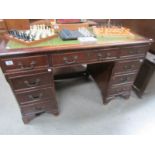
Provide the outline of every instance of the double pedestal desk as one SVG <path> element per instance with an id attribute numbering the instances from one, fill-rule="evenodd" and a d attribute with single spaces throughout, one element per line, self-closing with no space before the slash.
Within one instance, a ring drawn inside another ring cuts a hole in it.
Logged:
<path id="1" fill-rule="evenodd" d="M 27 123 L 40 113 L 45 112 L 49 112 L 55 115 L 59 114 L 58 106 L 56 98 L 55 85 L 54 81 L 59 79 L 77 75 L 92 76 L 100 89 L 104 104 L 108 103 L 109 101 L 117 96 L 121 96 L 125 98 L 129 98 L 132 87 L 137 74 L 142 63 L 146 53 L 149 49 L 150 45 L 152 41 L 148 39 L 142 37 L 136 38 L 127 41 L 109 42 L 100 42 L 96 44 L 88 45 L 81 45 L 80 43 L 70 44 L 54 45 L 49 46 L 14 48 L 8 48 L 8 42 L 10 41 L 3 38 L 0 45 L 0 64 L 7 81 L 8 81 L 17 100 L 22 114 L 23 122 Z M 87 67 L 83 68 L 83 64 L 87 64 Z"/>

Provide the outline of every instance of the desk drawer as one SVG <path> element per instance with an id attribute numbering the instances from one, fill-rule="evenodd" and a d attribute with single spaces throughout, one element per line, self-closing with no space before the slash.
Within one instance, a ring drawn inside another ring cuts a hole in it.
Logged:
<path id="1" fill-rule="evenodd" d="M 126 61 L 121 61 L 116 64 L 114 69 L 114 73 L 122 73 L 129 72 L 133 72 L 138 70 L 143 61 L 143 59 L 138 59 L 136 60 L 132 61 L 134 60 Z"/>
<path id="2" fill-rule="evenodd" d="M 20 106 L 21 111 L 23 115 L 35 114 L 47 111 L 52 111 L 56 109 L 57 111 L 58 106 L 57 108 L 57 104 L 53 103 L 52 100 L 47 100 L 43 102 L 33 102 L 35 103 Z"/>
<path id="3" fill-rule="evenodd" d="M 2 67 L 4 71 L 4 72 L 15 71 L 21 71 L 32 70 L 36 68 L 43 67 L 47 67 L 48 65 L 48 61 L 47 56 L 41 55 L 39 56 L 32 56 L 22 57 L 10 58 L 2 59 L 1 62 Z"/>
<path id="4" fill-rule="evenodd" d="M 11 83 L 11 85 L 14 90 L 18 90 L 27 89 L 36 88 L 42 86 L 49 85 L 51 86 L 53 82 L 52 75 L 50 72 L 45 73 L 45 72 L 37 74 L 32 74 L 24 75 L 16 77 L 17 76 L 9 78 L 9 80 Z"/>
<path id="5" fill-rule="evenodd" d="M 109 95 L 117 95 L 122 94 L 126 92 L 131 90 L 132 86 L 133 85 L 123 85 L 119 86 L 110 88 L 109 93 Z"/>
<path id="6" fill-rule="evenodd" d="M 92 52 L 91 56 L 92 55 L 91 59 L 93 60 L 94 59 L 98 61 L 108 60 L 112 60 L 116 59 L 119 55 L 118 51 L 119 52 L 120 51 L 113 49 L 115 50 L 104 50 L 102 49 L 100 50 L 101 49 L 97 50 L 93 52 Z"/>
<path id="7" fill-rule="evenodd" d="M 53 54 L 52 57 L 52 65 L 55 66 L 60 66 L 76 64 L 81 63 L 88 63 L 92 61 L 101 61 L 112 60 L 116 59 L 119 55 L 119 51 L 114 49 L 115 50 L 94 49 L 89 51 L 84 51 L 71 53 L 57 54 Z"/>
<path id="8" fill-rule="evenodd" d="M 85 61 L 86 60 L 87 60 L 86 54 L 85 52 L 81 53 L 83 52 L 75 52 L 77 53 L 73 52 L 75 53 L 71 53 L 57 54 L 53 54 L 52 57 L 52 65 L 55 66 L 61 66 L 68 65 L 77 64 Z"/>
<path id="9" fill-rule="evenodd" d="M 148 47 L 134 47 L 136 48 L 128 47 L 130 48 L 125 48 L 121 49 L 120 56 L 121 57 L 137 56 L 135 55 L 139 56 L 145 56 L 145 54 L 148 50 Z"/>
<path id="10" fill-rule="evenodd" d="M 118 75 L 112 77 L 112 79 L 111 84 L 114 85 L 128 83 L 133 83 L 136 76 L 136 75 L 134 72 L 133 74 L 129 74 L 121 75 L 118 76 Z"/>
<path id="11" fill-rule="evenodd" d="M 39 89 L 31 91 L 30 91 L 19 93 L 16 94 L 17 99 L 20 104 L 24 104 L 29 103 L 36 101 L 41 101 L 46 99 L 53 98 L 54 92 L 53 88 L 51 87 L 47 88 Z"/>

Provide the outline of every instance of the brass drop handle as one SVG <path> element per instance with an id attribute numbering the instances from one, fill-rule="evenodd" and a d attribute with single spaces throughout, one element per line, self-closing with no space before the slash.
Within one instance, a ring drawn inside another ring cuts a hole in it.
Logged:
<path id="1" fill-rule="evenodd" d="M 98 53 L 97 55 L 99 59 L 104 58 L 108 58 L 112 55 L 110 54 L 112 53 L 108 52 L 107 51 L 106 56 L 101 53 Z"/>
<path id="2" fill-rule="evenodd" d="M 35 107 L 35 110 L 39 110 L 39 111 L 43 109 L 42 107 Z"/>
<path id="3" fill-rule="evenodd" d="M 26 81 L 23 82 L 26 84 L 26 86 L 31 87 L 37 86 L 39 84 L 40 80 L 41 79 L 36 79 L 35 81 L 31 82 L 26 80 Z"/>
<path id="4" fill-rule="evenodd" d="M 120 92 L 122 90 L 120 89 L 116 89 L 116 92 Z"/>
<path id="5" fill-rule="evenodd" d="M 128 51 L 129 54 L 137 54 L 140 53 L 136 50 L 137 51 L 134 50 Z"/>
<path id="6" fill-rule="evenodd" d="M 135 67 L 135 65 L 125 65 L 124 68 L 125 69 L 129 70 Z"/>
<path id="7" fill-rule="evenodd" d="M 125 82 L 130 80 L 130 77 L 126 77 L 128 76 L 124 77 L 121 77 L 120 80 L 121 82 Z"/>
<path id="8" fill-rule="evenodd" d="M 110 51 L 109 53 L 108 51 L 106 54 L 107 57 L 110 57 L 111 55 Z"/>
<path id="9" fill-rule="evenodd" d="M 28 98 L 32 100 L 41 99 L 43 95 L 41 92 L 39 95 L 28 95 Z"/>
<path id="10" fill-rule="evenodd" d="M 34 68 L 36 64 L 35 60 L 34 62 L 33 60 L 30 64 L 30 66 L 23 66 L 25 65 L 21 62 L 18 63 L 18 64 L 20 67 L 20 69 L 29 70 L 34 69 Z"/>
<path id="11" fill-rule="evenodd" d="M 102 59 L 103 58 L 103 54 L 101 53 L 97 53 L 97 55 L 98 59 Z"/>
<path id="12" fill-rule="evenodd" d="M 78 56 L 73 56 L 73 60 L 69 60 L 68 57 L 64 57 L 63 59 L 65 64 L 72 64 L 76 63 L 76 62 L 78 58 Z"/>
<path id="13" fill-rule="evenodd" d="M 120 89 L 116 89 L 116 93 L 117 92 L 127 91 L 127 88 L 118 88 Z"/>
<path id="14" fill-rule="evenodd" d="M 119 93 L 123 91 L 121 88 L 117 88 L 115 91 L 115 93 Z"/>
<path id="15" fill-rule="evenodd" d="M 102 57 L 103 55 L 100 53 L 97 54 L 98 57 Z"/>

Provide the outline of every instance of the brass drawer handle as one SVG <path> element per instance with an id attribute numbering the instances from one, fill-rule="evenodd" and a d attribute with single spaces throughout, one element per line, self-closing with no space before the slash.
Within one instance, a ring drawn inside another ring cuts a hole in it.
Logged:
<path id="1" fill-rule="evenodd" d="M 135 65 L 126 65 L 123 67 L 125 70 L 129 70 L 135 67 Z"/>
<path id="2" fill-rule="evenodd" d="M 130 77 L 121 77 L 120 80 L 120 82 L 126 82 L 130 80 Z"/>
<path id="3" fill-rule="evenodd" d="M 108 52 L 107 51 L 106 56 L 101 53 L 97 53 L 97 55 L 99 59 L 106 58 L 111 58 L 111 54 L 112 53 Z"/>
<path id="4" fill-rule="evenodd" d="M 103 58 L 104 58 L 102 53 L 97 53 L 97 56 L 99 60 Z"/>
<path id="5" fill-rule="evenodd" d="M 63 59 L 65 64 L 72 64 L 76 63 L 76 62 L 78 58 L 78 56 L 73 56 L 73 60 L 70 61 L 69 59 L 68 61 L 68 57 L 64 57 Z"/>
<path id="6" fill-rule="evenodd" d="M 120 89 L 116 89 L 116 93 L 117 92 L 123 91 Z"/>
<path id="7" fill-rule="evenodd" d="M 42 107 L 41 107 L 37 106 L 39 107 L 35 106 L 35 110 L 40 111 L 45 109 Z"/>
<path id="8" fill-rule="evenodd" d="M 98 57 L 102 57 L 103 55 L 100 53 L 97 54 Z"/>
<path id="9" fill-rule="evenodd" d="M 107 58 L 111 56 L 111 53 L 109 52 L 106 53 Z"/>
<path id="10" fill-rule="evenodd" d="M 26 86 L 31 87 L 37 86 L 39 84 L 40 80 L 41 79 L 37 79 L 33 82 L 27 81 L 27 80 L 23 82 L 26 84 Z"/>
<path id="11" fill-rule="evenodd" d="M 34 68 L 36 64 L 36 63 L 37 62 L 33 61 L 29 64 L 31 65 L 27 67 L 22 64 L 22 62 L 19 62 L 18 64 L 20 67 L 20 69 L 29 70 L 35 69 Z"/>
<path id="12" fill-rule="evenodd" d="M 129 89 L 127 87 L 124 87 L 116 89 L 116 93 L 117 92 L 127 91 Z"/>
<path id="13" fill-rule="evenodd" d="M 138 54 L 138 51 L 128 51 L 128 54 Z"/>
<path id="14" fill-rule="evenodd" d="M 43 95 L 41 92 L 39 95 L 28 95 L 28 98 L 32 100 L 41 99 Z"/>

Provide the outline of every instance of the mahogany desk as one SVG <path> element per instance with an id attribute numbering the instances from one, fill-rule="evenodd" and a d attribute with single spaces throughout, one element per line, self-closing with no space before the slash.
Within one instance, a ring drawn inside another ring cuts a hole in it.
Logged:
<path id="1" fill-rule="evenodd" d="M 150 45 L 152 41 L 143 37 L 135 35 L 134 38 L 115 39 L 111 39 L 108 41 L 104 38 L 100 39 L 97 44 L 89 45 L 81 45 L 76 41 L 71 41 L 67 42 L 61 41 L 57 38 L 58 45 L 54 40 L 44 45 L 39 45 L 35 47 L 24 47 L 20 45 L 18 46 L 14 43 L 10 43 L 10 41 L 3 38 L 1 39 L 0 48 L 0 64 L 3 72 L 7 80 L 10 85 L 19 105 L 24 123 L 27 123 L 37 115 L 43 112 L 49 112 L 58 115 L 58 106 L 55 93 L 55 85 L 54 81 L 59 78 L 63 78 L 63 75 L 68 75 L 66 72 L 74 73 L 74 70 L 87 76 L 90 75 L 93 77 L 100 89 L 104 104 L 108 103 L 109 101 L 117 96 L 121 96 L 125 98 L 129 98 L 133 83 L 135 79 L 146 53 L 149 49 Z M 85 71 L 80 71 L 79 69 L 82 64 L 87 64 L 87 67 Z"/>

